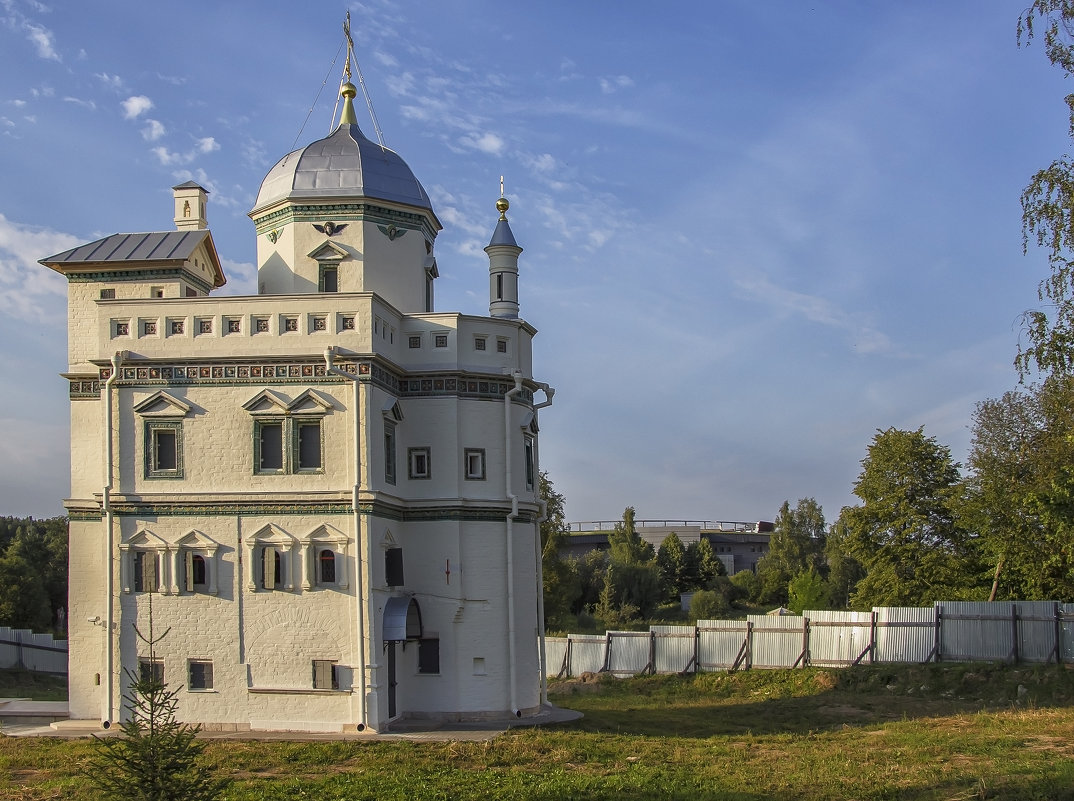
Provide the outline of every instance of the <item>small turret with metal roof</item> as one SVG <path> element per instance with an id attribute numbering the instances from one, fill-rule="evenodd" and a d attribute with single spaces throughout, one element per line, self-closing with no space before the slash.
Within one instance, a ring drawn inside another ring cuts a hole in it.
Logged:
<path id="1" fill-rule="evenodd" d="M 490 263 L 490 299 L 489 312 L 492 317 L 515 319 L 519 318 L 518 285 L 518 258 L 523 249 L 517 245 L 505 213 L 510 205 L 504 194 L 502 175 L 501 178 L 501 195 L 495 204 L 500 215 L 490 243 L 484 250 L 488 254 Z"/>

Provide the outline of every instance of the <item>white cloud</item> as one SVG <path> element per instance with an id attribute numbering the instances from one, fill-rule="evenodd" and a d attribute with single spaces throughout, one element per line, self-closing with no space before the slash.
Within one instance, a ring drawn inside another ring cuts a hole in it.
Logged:
<path id="1" fill-rule="evenodd" d="M 60 275 L 37 263 L 37 259 L 47 257 L 81 244 L 81 240 L 71 235 L 41 227 L 21 224 L 9 220 L 0 213 L 0 312 L 23 320 L 62 319 L 65 312 L 66 283 Z"/>
<path id="2" fill-rule="evenodd" d="M 31 43 L 36 47 L 38 56 L 47 60 L 62 61 L 54 46 L 54 34 L 46 28 L 27 22 L 23 22 L 23 29 Z"/>
<path id="3" fill-rule="evenodd" d="M 173 76 L 169 76 L 157 73 L 157 78 L 163 82 L 177 86 L 185 85 L 187 79 L 183 77 Z"/>
<path id="4" fill-rule="evenodd" d="M 166 133 L 164 125 L 157 120 L 146 118 L 146 125 L 142 130 L 142 137 L 148 141 L 155 141 L 161 138 Z"/>
<path id="5" fill-rule="evenodd" d="M 143 95 L 139 95 L 130 97 L 120 103 L 124 111 L 124 119 L 135 119 L 141 115 L 154 107 L 154 105 L 150 99 Z"/>
<path id="6" fill-rule="evenodd" d="M 26 105 L 26 100 L 16 99 L 9 101 L 10 103 L 18 108 L 20 108 Z"/>
<path id="7" fill-rule="evenodd" d="M 486 132 L 482 134 L 472 134 L 460 137 L 459 142 L 464 146 L 492 155 L 501 155 L 505 148 L 505 141 L 499 136 L 490 132 Z"/>
<path id="8" fill-rule="evenodd" d="M 607 94 L 611 94 L 621 89 L 628 88 L 634 86 L 634 82 L 629 76 L 623 75 L 608 77 L 603 77 L 599 79 L 599 83 L 602 93 Z"/>
<path id="9" fill-rule="evenodd" d="M 747 278 L 740 278 L 735 281 L 736 286 L 754 300 L 825 326 L 845 331 L 851 336 L 853 349 L 860 353 L 890 353 L 893 344 L 887 336 L 864 323 L 857 315 L 848 314 L 825 298 L 799 292 L 776 285 L 764 276 L 751 275 Z"/>
<path id="10" fill-rule="evenodd" d="M 64 97 L 62 101 L 70 103 L 92 110 L 96 110 L 96 105 L 94 101 L 73 97 Z"/>
<path id="11" fill-rule="evenodd" d="M 124 85 L 124 83 L 121 77 L 117 75 L 113 75 L 102 72 L 94 75 L 102 84 L 108 88 L 118 91 L 122 89 Z"/>
<path id="12" fill-rule="evenodd" d="M 182 152 L 170 151 L 166 146 L 160 146 L 150 149 L 163 166 L 179 166 L 191 163 L 200 155 L 210 153 L 221 148 L 213 137 L 206 137 L 197 140 L 192 150 Z"/>

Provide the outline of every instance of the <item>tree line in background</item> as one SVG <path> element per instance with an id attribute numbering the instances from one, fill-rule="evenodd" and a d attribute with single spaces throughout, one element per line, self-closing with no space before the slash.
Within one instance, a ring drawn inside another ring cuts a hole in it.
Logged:
<path id="1" fill-rule="evenodd" d="M 68 541 L 67 518 L 61 517 L 39 520 L 28 518 L 0 517 L 0 626 L 63 634 L 65 630 L 64 614 L 67 604 L 68 570 Z"/>
<path id="2" fill-rule="evenodd" d="M 869 609 L 875 606 L 920 606 L 943 600 L 1054 600 L 1074 603 L 1074 376 L 1052 375 L 1043 381 L 977 404 L 973 417 L 972 442 L 964 475 L 948 447 L 919 430 L 878 430 L 870 443 L 853 491 L 861 503 L 843 508 L 833 525 L 827 526 L 822 509 L 812 497 L 781 505 L 767 551 L 754 572 L 744 571 L 729 577 L 706 539 L 685 548 L 676 534 L 669 534 L 658 550 L 641 540 L 634 527 L 634 510 L 630 507 L 609 537 L 609 551 L 594 551 L 581 558 L 559 555 L 568 534 L 563 515 L 564 498 L 543 475 L 540 491 L 548 503 L 549 517 L 543 524 L 546 623 L 549 630 L 619 628 L 652 619 L 660 604 L 676 604 L 680 593 L 695 591 L 690 613 L 693 618 L 720 617 L 740 605 L 784 606 L 797 613 L 805 609 Z"/>

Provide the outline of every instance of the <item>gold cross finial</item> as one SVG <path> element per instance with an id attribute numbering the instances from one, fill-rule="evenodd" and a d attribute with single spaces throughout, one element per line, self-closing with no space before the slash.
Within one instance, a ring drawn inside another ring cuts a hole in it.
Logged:
<path id="1" fill-rule="evenodd" d="M 350 13 L 348 9 L 346 14 L 346 18 L 343 25 L 343 29 L 348 45 L 348 50 L 345 68 L 345 73 L 346 81 L 350 83 L 351 75 L 351 60 L 353 55 L 354 45 L 350 30 Z"/>

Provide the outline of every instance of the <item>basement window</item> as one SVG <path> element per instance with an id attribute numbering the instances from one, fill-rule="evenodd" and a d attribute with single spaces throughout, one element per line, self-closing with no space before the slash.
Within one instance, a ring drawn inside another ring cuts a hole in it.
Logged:
<path id="1" fill-rule="evenodd" d="M 338 673 L 336 662 L 332 660 L 312 660 L 313 688 L 325 690 L 335 690 L 339 689 Z"/>
<path id="2" fill-rule="evenodd" d="M 187 689 L 190 691 L 205 691 L 213 689 L 213 665 L 212 661 L 202 660 L 190 660 L 188 663 L 188 676 Z"/>

